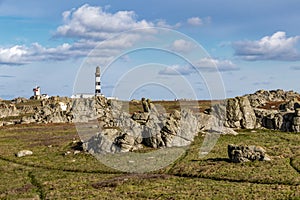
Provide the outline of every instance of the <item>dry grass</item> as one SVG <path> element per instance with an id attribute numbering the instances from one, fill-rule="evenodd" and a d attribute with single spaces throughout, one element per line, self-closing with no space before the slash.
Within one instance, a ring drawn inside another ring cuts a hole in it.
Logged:
<path id="1" fill-rule="evenodd" d="M 158 110 L 163 113 L 163 112 L 170 113 L 175 110 L 181 110 L 181 108 L 186 108 L 191 109 L 194 113 L 202 112 L 206 109 L 207 109 L 216 104 L 220 102 L 222 102 L 217 100 L 212 101 L 208 100 L 202 100 L 196 101 L 190 100 L 192 101 L 184 100 L 180 100 L 178 101 L 153 101 L 152 103 L 159 108 Z M 143 110 L 142 105 L 140 101 L 136 101 L 132 102 L 132 100 L 129 104 L 129 109 L 130 113 L 137 112 L 142 112 Z M 124 102 L 124 103 L 128 103 L 128 102 Z"/>

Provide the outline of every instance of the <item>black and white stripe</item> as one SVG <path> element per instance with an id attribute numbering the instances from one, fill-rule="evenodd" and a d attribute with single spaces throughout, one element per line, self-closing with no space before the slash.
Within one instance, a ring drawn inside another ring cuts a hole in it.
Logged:
<path id="1" fill-rule="evenodd" d="M 101 95 L 101 89 L 100 74 L 100 67 L 98 66 L 96 67 L 95 80 L 95 94 L 96 96 Z"/>

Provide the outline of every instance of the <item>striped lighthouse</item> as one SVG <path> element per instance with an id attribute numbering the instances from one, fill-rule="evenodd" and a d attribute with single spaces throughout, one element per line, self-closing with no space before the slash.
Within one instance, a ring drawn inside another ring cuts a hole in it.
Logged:
<path id="1" fill-rule="evenodd" d="M 95 96 L 100 96 L 101 94 L 101 90 L 100 75 L 100 67 L 98 66 L 96 67 L 95 80 Z"/>

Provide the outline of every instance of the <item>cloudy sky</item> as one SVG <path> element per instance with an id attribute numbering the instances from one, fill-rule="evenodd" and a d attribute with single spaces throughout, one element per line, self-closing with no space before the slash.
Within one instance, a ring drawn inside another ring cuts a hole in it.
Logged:
<path id="1" fill-rule="evenodd" d="M 0 0 L 0 99 L 11 99 L 19 96 L 28 97 L 32 96 L 32 88 L 38 85 L 42 87 L 42 92 L 51 95 L 69 96 L 75 93 L 93 93 L 94 83 L 94 70 L 97 65 L 101 66 L 102 91 L 107 96 L 115 96 L 126 99 L 147 96 L 154 99 L 175 98 L 195 98 L 202 99 L 231 97 L 255 92 L 260 89 L 279 89 L 300 91 L 299 77 L 300 73 L 300 3 L 296 0 L 277 1 L 269 0 L 262 1 L 206 0 L 199 1 L 195 0 L 183 1 L 173 0 L 156 1 L 124 0 L 106 1 L 56 0 L 48 1 L 26 0 Z"/>

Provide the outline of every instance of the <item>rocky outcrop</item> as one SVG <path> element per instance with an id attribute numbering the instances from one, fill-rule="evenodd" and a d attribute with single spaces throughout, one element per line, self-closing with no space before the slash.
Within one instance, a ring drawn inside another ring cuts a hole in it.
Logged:
<path id="1" fill-rule="evenodd" d="M 73 117 L 71 113 L 71 102 L 68 100 L 63 101 L 62 99 L 52 98 L 54 99 L 50 99 L 41 101 L 42 106 L 40 107 L 35 108 L 35 113 L 29 121 L 33 119 L 35 122 L 40 123 L 64 123 L 71 122 L 73 118 Z"/>
<path id="2" fill-rule="evenodd" d="M 167 115 L 159 114 L 153 104 L 149 108 L 148 112 L 144 112 L 136 113 L 131 116 L 127 112 L 122 112 L 121 108 L 122 106 L 115 102 L 113 104 L 116 109 L 111 109 L 112 116 L 111 121 L 113 121 L 113 126 L 109 127 L 103 129 L 95 135 L 85 141 L 84 144 L 86 150 L 92 153 L 105 153 L 126 152 L 136 150 L 142 148 L 145 146 L 155 148 L 179 146 L 184 146 L 188 145 L 193 141 L 195 136 L 199 132 L 198 119 L 190 110 L 175 111 Z"/>
<path id="3" fill-rule="evenodd" d="M 123 110 L 123 106 L 121 102 L 113 101 L 109 101 L 109 102 L 104 99 L 99 97 L 96 101 L 90 100 L 84 100 L 75 106 L 77 118 L 75 116 L 77 127 L 79 130 L 82 122 L 88 122 L 93 120 L 97 120 L 96 125 L 98 128 L 94 130 L 93 134 L 91 134 L 89 138 L 85 127 L 82 132 L 79 131 L 80 136 L 84 141 L 84 148 L 91 153 L 101 154 L 132 151 L 141 148 L 142 138 L 142 133 L 143 127 L 141 124 L 141 117 L 133 117 Z M 84 127 L 87 123 L 83 123 Z M 77 109 L 76 106 L 80 106 Z M 136 119 L 137 121 L 133 120 Z M 84 136 L 85 138 L 81 137 Z"/>
<path id="4" fill-rule="evenodd" d="M 149 113 L 147 112 L 137 112 L 133 113 L 133 114 L 131 118 L 135 121 L 139 122 L 141 124 L 146 124 L 149 119 Z"/>
<path id="5" fill-rule="evenodd" d="M 145 98 L 141 98 L 143 99 L 141 100 L 144 112 L 148 113 L 149 112 L 151 108 L 150 99 L 148 99 L 146 100 Z"/>
<path id="6" fill-rule="evenodd" d="M 186 146 L 190 144 L 194 139 L 194 138 L 199 131 L 198 122 L 198 120 L 193 114 L 190 110 L 186 110 L 178 111 L 176 110 L 168 116 L 160 132 L 161 134 L 161 138 L 163 142 L 166 147 L 177 146 Z"/>
<path id="7" fill-rule="evenodd" d="M 260 90 L 252 94 L 245 95 L 249 100 L 251 105 L 253 108 L 260 107 L 265 105 L 269 102 L 286 102 L 291 100 L 298 99 L 300 98 L 300 96 L 298 93 L 291 91 L 286 91 L 278 89 L 279 90 L 264 91 L 266 90 Z"/>
<path id="8" fill-rule="evenodd" d="M 223 104 L 218 104 L 213 107 L 212 110 L 216 117 L 221 120 L 224 121 L 224 126 L 226 127 L 239 129 L 241 128 L 248 129 L 252 129 L 256 127 L 256 116 L 254 111 L 247 97 L 234 97 L 236 98 L 231 98 L 226 100 Z"/>
<path id="9" fill-rule="evenodd" d="M 157 148 L 166 146 L 166 145 L 162 138 L 162 134 L 161 131 L 164 126 L 167 116 L 160 115 L 154 110 L 155 108 L 153 105 L 152 110 L 149 114 L 149 117 L 147 123 L 144 125 L 142 135 L 142 143 L 146 146 L 154 148 Z"/>
<path id="10" fill-rule="evenodd" d="M 41 101 L 41 105 L 39 106 L 33 107 L 32 106 L 30 110 L 26 105 L 20 108 L 23 114 L 31 113 L 31 112 L 35 113 L 30 116 L 25 116 L 21 118 L 20 123 L 59 123 L 82 122 L 87 122 L 92 120 L 96 120 L 101 117 L 104 122 L 107 118 L 105 109 L 107 106 L 107 102 L 106 98 L 102 97 L 93 98 L 89 99 L 75 99 L 73 100 L 68 98 L 62 97 L 63 98 L 57 97 L 52 97 Z"/>
<path id="11" fill-rule="evenodd" d="M 114 142 L 115 138 L 119 137 L 121 134 L 120 130 L 111 128 L 113 129 L 104 129 L 99 132 L 95 135 L 94 135 L 86 141 L 83 141 L 83 149 L 84 149 L 90 153 L 93 154 L 98 154 L 103 153 L 101 154 L 116 152 L 119 150 L 114 144 Z"/>
<path id="12" fill-rule="evenodd" d="M 71 110 L 73 117 L 72 121 L 75 123 L 84 123 L 93 120 L 97 119 L 97 112 L 96 103 L 95 99 L 75 99 L 72 103 Z"/>
<path id="13" fill-rule="evenodd" d="M 224 103 L 215 105 L 211 110 L 216 113 L 216 117 L 220 120 L 224 120 L 224 126 L 226 127 L 238 129 L 246 129 L 265 128 L 274 130 L 300 132 L 300 115 L 297 110 L 300 106 L 300 95 L 296 93 L 291 91 L 285 92 L 282 90 L 265 91 L 261 90 L 253 94 L 240 97 L 230 98 Z"/>
<path id="14" fill-rule="evenodd" d="M 280 104 L 279 109 L 281 111 L 286 112 L 290 112 L 294 111 L 298 108 L 300 108 L 300 103 L 298 99 L 296 98 L 293 99 L 288 101 L 284 103 Z"/>
<path id="15" fill-rule="evenodd" d="M 17 116 L 21 113 L 19 111 L 14 104 L 10 103 L 0 102 L 0 118 L 5 118 L 15 116 Z"/>
<path id="16" fill-rule="evenodd" d="M 258 160 L 259 161 L 269 161 L 270 159 L 267 155 L 265 149 L 259 146 L 251 146 L 237 145 L 229 144 L 228 147 L 228 156 L 230 161 L 236 163 L 246 162 Z"/>
<path id="17" fill-rule="evenodd" d="M 201 113 L 197 115 L 198 120 L 198 124 L 200 132 L 204 133 L 211 132 L 218 133 L 224 135 L 228 135 L 226 134 L 233 135 L 237 135 L 238 133 L 231 128 L 224 126 L 224 120 L 221 120 L 217 117 L 218 116 Z"/>
<path id="18" fill-rule="evenodd" d="M 290 131 L 291 129 L 291 124 L 289 124 L 290 120 L 292 120 L 293 114 L 291 113 L 284 113 L 280 112 L 277 110 L 256 109 L 255 109 L 254 110 L 257 117 L 257 128 L 265 128 L 273 130 Z"/>
<path id="19" fill-rule="evenodd" d="M 226 113 L 226 124 L 228 127 L 235 128 L 240 128 L 251 129 L 255 128 L 256 124 L 256 116 L 253 109 L 250 104 L 249 99 L 246 97 L 235 97 L 237 98 L 229 99 L 227 100 Z"/>
<path id="20" fill-rule="evenodd" d="M 0 117 L 4 122 L 4 124 L 18 124 L 41 123 L 63 123 L 72 122 L 73 118 L 71 111 L 72 107 L 71 103 L 71 99 L 67 98 L 62 98 L 56 97 L 52 98 L 43 100 L 36 101 L 38 100 L 30 100 L 23 98 L 17 98 L 12 100 L 10 104 L 4 102 L 0 103 Z"/>
<path id="21" fill-rule="evenodd" d="M 193 141 L 195 136 L 200 132 L 205 132 L 210 131 L 229 134 L 237 134 L 236 132 L 229 128 L 220 129 L 220 123 L 215 116 L 204 114 L 196 114 L 189 110 L 188 109 L 176 110 L 169 114 L 165 113 L 163 114 L 159 113 L 155 105 L 149 100 L 142 99 L 142 103 L 144 101 L 143 111 L 136 112 L 131 115 L 125 111 L 126 105 L 122 105 L 122 102 L 114 101 L 109 102 L 106 107 L 105 112 L 101 114 L 97 114 L 99 120 L 104 114 L 106 121 L 110 123 L 101 124 L 99 128 L 101 130 L 94 130 L 98 133 L 84 139 L 84 145 L 86 150 L 92 153 L 109 153 L 133 151 L 145 147 L 158 148 L 187 146 Z"/>
<path id="22" fill-rule="evenodd" d="M 278 130 L 286 132 L 300 132 L 299 128 L 300 124 L 300 117 L 299 108 L 295 109 L 297 110 L 286 112 L 278 110 L 255 109 L 254 109 L 257 119 L 257 128 L 265 128 L 273 130 Z"/>
<path id="23" fill-rule="evenodd" d="M 129 115 L 129 108 L 128 103 L 114 100 L 108 100 L 103 96 L 99 96 L 92 98 L 73 99 L 58 97 L 35 101 L 22 98 L 17 98 L 10 102 L 6 101 L 0 101 L 0 126 L 19 123 L 23 124 L 34 123 L 76 123 L 76 127 L 80 133 L 88 130 L 86 134 L 81 135 L 86 150 L 96 153 L 123 152 L 136 150 L 144 146 L 156 148 L 179 146 L 185 146 L 191 143 L 196 135 L 200 132 L 204 134 L 208 132 L 222 134 L 238 134 L 232 129 L 247 129 L 264 128 L 285 131 L 289 131 L 300 132 L 300 127 L 299 94 L 290 91 L 286 92 L 281 90 L 271 91 L 262 91 L 240 97 L 231 98 L 216 105 L 202 113 L 195 113 L 188 109 L 176 110 L 170 113 L 162 113 L 163 108 L 159 109 L 148 99 L 143 99 L 134 103 L 143 105 L 141 111 Z M 269 110 L 270 105 L 275 107 Z"/>

